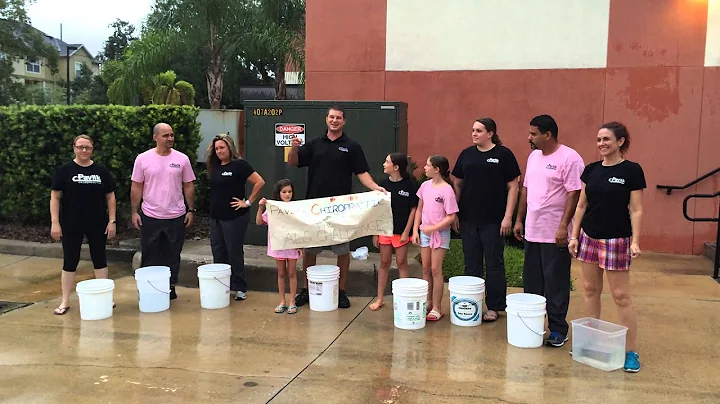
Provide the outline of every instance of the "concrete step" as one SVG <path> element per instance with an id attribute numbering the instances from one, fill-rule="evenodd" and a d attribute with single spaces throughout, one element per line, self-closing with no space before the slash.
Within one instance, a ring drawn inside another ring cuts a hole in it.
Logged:
<path id="1" fill-rule="evenodd" d="M 714 262 L 715 258 L 716 250 L 716 243 L 710 242 L 706 242 L 704 245 L 704 255 L 710 259 Z"/>
<path id="2" fill-rule="evenodd" d="M 263 246 L 246 245 L 244 249 L 245 255 L 245 275 L 249 290 L 270 292 L 277 291 L 277 272 L 275 259 L 266 255 L 267 248 Z M 376 253 L 370 253 L 368 259 L 362 261 L 351 259 L 350 273 L 345 291 L 352 296 L 375 296 L 377 292 L 377 272 L 380 262 L 380 256 Z M 197 267 L 214 261 L 208 240 L 187 240 L 184 245 L 182 252 L 178 286 L 198 288 Z M 413 246 L 409 252 L 410 270 L 411 277 L 422 277 L 422 266 L 413 258 L 417 253 L 417 248 Z M 317 264 L 321 265 L 325 264 L 336 265 L 336 259 L 330 251 L 325 251 L 317 257 Z M 398 278 L 398 271 L 394 259 L 390 269 L 388 283 L 385 290 L 386 296 L 391 294 L 391 281 Z M 302 259 L 297 264 L 299 289 L 303 287 L 303 282 Z M 134 256 L 132 262 L 133 269 L 140 268 L 141 252 L 137 251 Z M 140 244 L 136 241 L 124 242 L 126 246 Z"/>

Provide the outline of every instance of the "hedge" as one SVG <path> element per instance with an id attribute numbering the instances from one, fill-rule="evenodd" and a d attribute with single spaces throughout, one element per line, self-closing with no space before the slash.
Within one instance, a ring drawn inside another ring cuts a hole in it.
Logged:
<path id="1" fill-rule="evenodd" d="M 105 165 L 110 171 L 117 184 L 118 215 L 125 218 L 129 213 L 131 174 L 135 156 L 155 146 L 152 136 L 152 127 L 159 122 L 166 122 L 172 126 L 175 134 L 175 148 L 184 153 L 194 162 L 201 139 L 197 117 L 200 109 L 194 107 L 154 105 L 139 107 L 95 105 L 91 106 L 40 106 L 0 107 L 0 218 L 28 223 L 49 223 L 49 195 L 52 176 L 56 167 L 73 159 L 72 141 L 77 135 L 86 134 L 94 140 L 93 160 Z"/>

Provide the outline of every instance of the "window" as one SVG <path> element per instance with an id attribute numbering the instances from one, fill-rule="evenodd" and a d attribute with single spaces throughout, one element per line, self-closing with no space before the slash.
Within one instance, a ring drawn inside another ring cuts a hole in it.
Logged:
<path id="1" fill-rule="evenodd" d="M 35 60 L 35 61 L 28 60 L 26 63 L 26 72 L 38 74 L 40 74 L 41 70 L 41 66 L 39 61 Z"/>
<path id="2" fill-rule="evenodd" d="M 83 63 L 81 62 L 75 62 L 75 76 L 76 78 L 80 76 L 82 69 Z"/>

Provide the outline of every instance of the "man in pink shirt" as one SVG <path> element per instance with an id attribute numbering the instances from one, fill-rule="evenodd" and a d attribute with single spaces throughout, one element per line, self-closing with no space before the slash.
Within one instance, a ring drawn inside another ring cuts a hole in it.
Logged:
<path id="1" fill-rule="evenodd" d="M 141 267 L 158 265 L 170 267 L 171 272 L 170 285 L 171 283 L 170 299 L 176 299 L 175 285 L 178 281 L 180 257 L 185 237 L 185 228 L 192 224 L 194 208 L 194 184 L 195 176 L 189 158 L 183 153 L 173 149 L 174 139 L 173 129 L 168 124 L 158 123 L 153 129 L 153 138 L 156 143 L 156 147 L 138 155 L 135 161 L 132 174 L 131 198 L 132 222 L 135 228 L 141 230 Z M 142 211 L 138 208 L 142 199 Z"/>
<path id="2" fill-rule="evenodd" d="M 554 119 L 548 115 L 541 115 L 531 119 L 528 140 L 533 150 L 528 158 L 522 191 L 514 231 L 515 237 L 519 240 L 525 239 L 525 256 L 523 276 L 524 292 L 545 296 L 547 301 L 548 324 L 551 332 L 546 342 L 548 346 L 561 347 L 568 339 L 569 328 L 566 319 L 569 303 L 571 258 L 568 248 L 568 236 L 582 186 L 580 178 L 584 168 L 584 163 L 580 155 L 574 150 L 558 142 L 558 127 Z"/>

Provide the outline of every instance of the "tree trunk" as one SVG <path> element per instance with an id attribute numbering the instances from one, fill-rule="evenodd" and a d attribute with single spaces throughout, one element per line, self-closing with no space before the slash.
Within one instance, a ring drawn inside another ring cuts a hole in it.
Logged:
<path id="1" fill-rule="evenodd" d="M 275 80 L 274 84 L 276 96 L 275 98 L 278 100 L 287 100 L 287 92 L 285 78 L 285 65 L 284 58 L 279 58 L 276 68 L 275 75 Z"/>
<path id="2" fill-rule="evenodd" d="M 210 64 L 206 72 L 206 78 L 208 94 L 208 99 L 211 109 L 220 109 L 221 105 L 223 88 L 223 69 L 220 48 L 216 43 L 216 28 L 214 24 L 211 24 L 210 29 L 210 40 L 209 45 L 211 58 L 210 59 Z"/>

